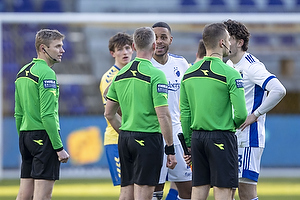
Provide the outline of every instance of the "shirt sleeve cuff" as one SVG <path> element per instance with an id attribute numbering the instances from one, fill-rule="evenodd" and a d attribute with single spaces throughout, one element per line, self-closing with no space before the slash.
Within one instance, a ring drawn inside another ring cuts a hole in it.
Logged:
<path id="1" fill-rule="evenodd" d="M 61 148 L 57 149 L 54 150 L 57 152 L 58 152 L 64 149 L 63 148 L 62 146 Z"/>
<path id="2" fill-rule="evenodd" d="M 253 114 L 257 117 L 261 116 L 262 114 L 257 110 L 255 110 Z"/>

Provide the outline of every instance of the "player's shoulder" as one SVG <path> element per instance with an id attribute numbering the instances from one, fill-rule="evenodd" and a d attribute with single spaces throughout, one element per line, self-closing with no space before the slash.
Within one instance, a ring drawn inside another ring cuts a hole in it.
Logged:
<path id="1" fill-rule="evenodd" d="M 185 58 L 183 56 L 175 54 L 170 53 L 168 54 L 170 57 L 177 58 Z"/>
<path id="2" fill-rule="evenodd" d="M 114 65 L 112 66 L 106 71 L 104 75 L 107 74 L 114 74 L 119 72 L 120 70 L 121 69 Z"/>
<path id="3" fill-rule="evenodd" d="M 239 78 L 240 78 L 240 73 L 234 68 L 228 64 L 226 63 L 222 63 L 223 67 L 222 68 L 227 76 L 233 76 Z"/>
<path id="4" fill-rule="evenodd" d="M 230 73 L 235 75 L 239 75 L 240 73 L 234 68 L 228 65 L 227 64 L 225 68 L 226 70 L 226 71 Z"/>
<path id="5" fill-rule="evenodd" d="M 169 53 L 169 55 L 168 53 L 170 62 L 168 60 L 168 63 L 176 62 L 177 67 L 178 66 L 181 66 L 185 68 L 188 68 L 190 66 L 186 59 L 182 56 L 174 54 Z"/>
<path id="6" fill-rule="evenodd" d="M 265 71 L 267 70 L 265 66 L 261 61 L 251 54 L 250 53 L 246 53 L 243 60 L 242 67 L 243 70 L 250 74 L 253 73 L 260 71 Z"/>
<path id="7" fill-rule="evenodd" d="M 45 61 L 39 60 L 37 58 L 37 60 L 34 65 L 33 65 L 31 69 L 31 73 L 39 77 L 39 79 L 56 79 L 56 75 L 54 70 L 50 67 L 49 67 Z"/>
<path id="8" fill-rule="evenodd" d="M 180 60 L 184 61 L 188 62 L 187 61 L 183 56 L 175 54 L 170 53 L 168 54 L 170 59 Z"/>
<path id="9" fill-rule="evenodd" d="M 115 65 L 111 66 L 103 75 L 102 74 L 101 81 L 105 81 L 103 80 L 107 81 L 107 79 L 111 79 L 121 70 L 116 66 Z"/>
<path id="10" fill-rule="evenodd" d="M 151 65 L 153 66 L 149 68 L 149 73 L 148 75 L 154 78 L 164 78 L 165 80 L 166 76 L 165 73 L 160 69 L 156 67 L 153 65 Z"/>
<path id="11" fill-rule="evenodd" d="M 151 71 L 151 75 L 162 74 L 164 74 L 164 72 L 158 68 L 154 66 L 156 65 L 152 64 L 151 67 L 149 64 L 149 68 Z"/>
<path id="12" fill-rule="evenodd" d="M 263 64 L 260 60 L 250 53 L 245 53 L 243 61 L 244 61 L 244 65 L 249 65 L 247 66 L 256 65 L 263 65 Z"/>
<path id="13" fill-rule="evenodd" d="M 226 62 L 226 64 L 232 67 L 233 67 L 233 63 L 229 58 Z"/>
<path id="14" fill-rule="evenodd" d="M 49 67 L 47 63 L 45 63 L 47 62 L 41 59 L 33 59 L 33 62 L 31 63 L 34 63 L 31 68 L 31 70 L 34 70 L 41 73 L 46 72 L 52 72 L 52 71 L 54 72 L 51 67 Z"/>
<path id="15" fill-rule="evenodd" d="M 143 74 L 148 76 L 152 76 L 152 77 L 158 74 L 164 73 L 159 69 L 157 68 L 153 62 L 153 60 L 150 61 L 150 60 L 138 58 L 135 58 L 135 60 L 139 62 L 138 67 L 138 71 Z M 126 65 L 126 66 L 122 68 L 120 72 L 126 67 L 125 71 L 132 67 L 131 64 L 130 65 Z"/>
<path id="16" fill-rule="evenodd" d="M 195 63 L 194 63 L 190 65 L 189 66 L 185 72 L 184 74 L 187 74 L 199 69 L 203 62 L 203 60 L 200 61 Z"/>

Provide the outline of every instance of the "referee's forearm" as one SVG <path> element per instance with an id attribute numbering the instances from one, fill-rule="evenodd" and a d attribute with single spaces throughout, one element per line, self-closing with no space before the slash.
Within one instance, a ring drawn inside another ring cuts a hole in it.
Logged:
<path id="1" fill-rule="evenodd" d="M 161 130 L 162 133 L 166 143 L 169 146 L 173 144 L 172 124 L 170 113 L 168 107 L 169 106 L 161 106 L 163 107 L 159 107 L 155 108 L 156 110 L 157 115 Z"/>
<path id="2" fill-rule="evenodd" d="M 117 133 L 120 133 L 120 129 L 119 129 L 121 126 L 121 117 L 116 113 L 113 117 L 109 118 L 108 119 L 109 122 L 114 129 Z"/>
<path id="3" fill-rule="evenodd" d="M 160 121 L 160 125 L 163 136 L 167 145 L 170 146 L 173 144 L 173 139 L 172 128 L 171 123 L 167 122 L 163 122 L 165 121 L 169 121 L 167 120 L 165 120 L 161 119 L 162 120 L 158 120 Z"/>

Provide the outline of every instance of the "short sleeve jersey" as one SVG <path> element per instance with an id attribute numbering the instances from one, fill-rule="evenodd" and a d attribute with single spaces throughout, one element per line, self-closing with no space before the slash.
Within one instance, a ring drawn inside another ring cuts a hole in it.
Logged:
<path id="1" fill-rule="evenodd" d="M 59 132 L 60 128 L 59 123 L 58 109 L 59 87 L 57 83 L 55 72 L 50 68 L 44 60 L 40 59 L 33 59 L 33 61 L 25 66 L 18 72 L 15 83 L 15 115 L 17 130 L 18 132 L 23 131 L 46 130 L 54 149 L 58 150 L 63 147 Z"/>
<path id="2" fill-rule="evenodd" d="M 163 65 L 159 63 L 153 58 L 151 60 L 152 64 L 157 68 L 163 71 L 166 76 L 168 83 L 168 103 L 172 121 L 172 126 L 173 138 L 174 144 L 180 144 L 180 142 L 177 136 L 178 133 L 182 132 L 180 117 L 179 101 L 180 95 L 180 83 L 183 76 L 185 72 L 189 67 L 189 65 L 185 58 L 181 56 L 176 55 L 172 54 L 168 54 L 168 58 L 167 62 Z"/>
<path id="3" fill-rule="evenodd" d="M 265 88 L 268 82 L 272 79 L 276 77 L 267 70 L 263 63 L 262 64 L 259 60 L 249 53 L 245 53 L 241 59 L 237 64 L 233 64 L 229 59 L 227 63 L 238 71 L 242 76 L 244 84 L 246 104 L 248 115 L 252 114 L 263 102 L 267 94 Z M 264 147 L 265 143 L 265 121 L 266 115 L 264 114 L 258 118 L 257 122 L 254 123 L 249 126 L 243 131 L 237 130 L 237 135 L 239 143 L 242 147 Z"/>
<path id="4" fill-rule="evenodd" d="M 161 70 L 155 68 L 149 60 L 138 58 L 135 59 L 122 68 L 118 74 L 115 77 L 108 91 L 107 98 L 111 100 L 119 103 L 122 113 L 122 123 L 120 129 L 126 131 L 149 132 L 154 133 L 158 132 L 161 133 L 159 124 L 155 109 L 157 107 L 168 105 L 167 98 L 168 87 L 166 78 L 164 74 Z"/>
<path id="5" fill-rule="evenodd" d="M 212 131 L 216 130 L 233 131 L 243 123 L 247 116 L 245 101 L 243 83 L 240 74 L 235 70 L 226 64 L 221 59 L 214 57 L 204 57 L 204 59 L 196 63 L 187 70 L 181 82 L 180 99 L 181 118 L 183 131 L 187 145 L 190 146 L 190 139 L 193 130 L 199 130 Z M 233 114 L 232 108 L 234 108 L 234 112 Z"/>
<path id="6" fill-rule="evenodd" d="M 103 94 L 105 90 L 112 81 L 115 76 L 120 70 L 116 65 L 114 65 L 102 76 L 99 88 L 101 93 L 104 106 L 104 108 L 106 104 L 106 100 L 103 96 Z M 113 144 L 117 144 L 118 142 L 118 134 L 113 128 L 109 122 L 107 119 L 107 126 L 105 131 L 104 140 L 104 145 Z"/>

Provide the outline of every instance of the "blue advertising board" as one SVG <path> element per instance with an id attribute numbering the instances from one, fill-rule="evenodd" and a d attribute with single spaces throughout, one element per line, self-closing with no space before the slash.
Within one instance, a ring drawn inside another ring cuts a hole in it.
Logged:
<path id="1" fill-rule="evenodd" d="M 78 117 L 65 116 L 60 118 L 61 128 L 61 136 L 65 147 L 70 154 L 71 155 L 70 162 L 60 165 L 64 168 L 75 167 L 84 167 L 107 168 L 108 166 L 103 147 L 103 141 L 106 124 L 105 118 L 101 115 L 97 116 L 76 116 Z M 262 167 L 300 167 L 300 156 L 299 152 L 300 134 L 300 115 L 268 115 L 266 123 L 266 147 L 264 151 L 261 163 Z M 20 155 L 18 145 L 18 135 L 16 131 L 14 119 L 13 117 L 5 117 L 3 123 L 3 161 L 4 169 L 14 169 L 20 167 Z"/>

